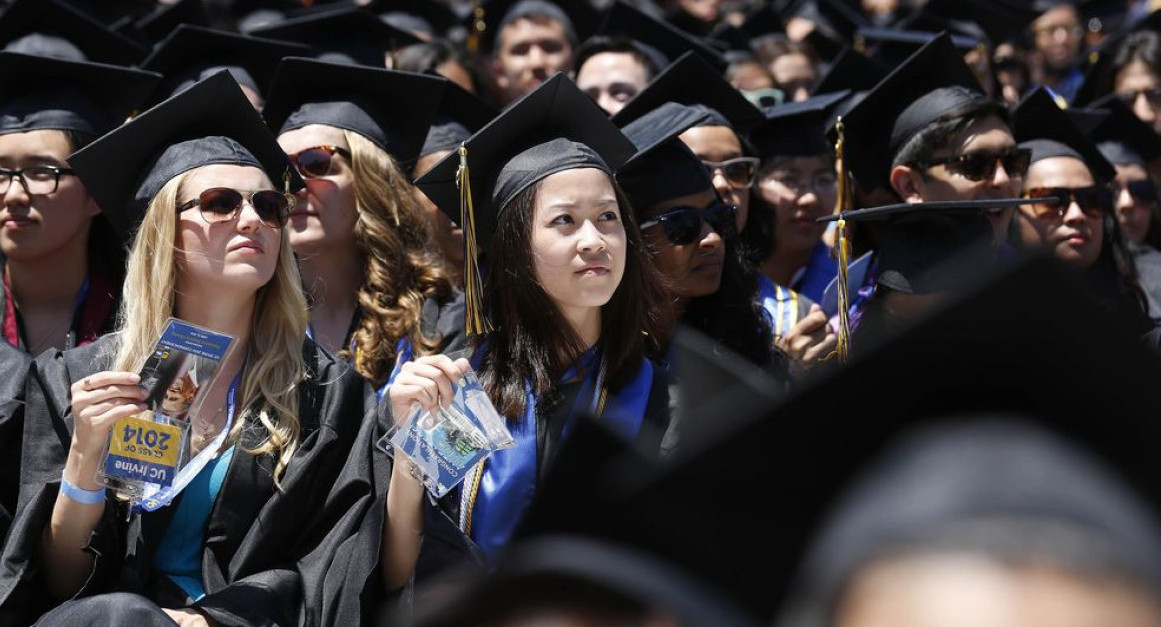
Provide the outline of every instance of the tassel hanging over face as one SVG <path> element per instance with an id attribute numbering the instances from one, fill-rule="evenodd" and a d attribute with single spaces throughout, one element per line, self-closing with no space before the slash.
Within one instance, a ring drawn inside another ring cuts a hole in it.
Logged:
<path id="1" fill-rule="evenodd" d="M 483 311 L 482 298 L 482 277 L 479 269 L 478 256 L 479 250 L 471 188 L 466 146 L 462 143 L 459 149 L 460 164 L 456 175 L 460 206 L 460 224 L 464 234 L 465 252 L 465 270 L 464 283 L 466 312 L 465 319 L 467 335 L 475 335 L 490 332 L 492 327 Z"/>
<path id="2" fill-rule="evenodd" d="M 841 213 L 853 209 L 853 202 L 851 184 L 845 162 L 845 144 L 844 125 L 841 115 L 836 122 L 837 139 L 835 144 L 836 166 L 838 173 L 838 188 L 836 210 L 840 216 L 836 226 L 837 287 L 838 297 L 838 313 L 839 325 L 836 349 L 841 363 L 847 363 L 850 356 L 851 331 L 850 324 L 850 302 L 848 269 L 851 251 L 846 222 Z"/>

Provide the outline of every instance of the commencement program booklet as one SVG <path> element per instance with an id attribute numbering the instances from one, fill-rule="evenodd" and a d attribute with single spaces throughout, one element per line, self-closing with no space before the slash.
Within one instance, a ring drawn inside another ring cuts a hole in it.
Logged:
<path id="1" fill-rule="evenodd" d="M 140 371 L 141 385 L 150 392 L 145 401 L 148 410 L 115 422 L 110 433 L 107 451 L 99 478 L 122 499 L 138 502 L 145 496 L 166 489 L 170 500 L 180 488 L 172 491 L 182 469 L 190 463 L 190 418 L 203 393 L 214 379 L 233 342 L 233 337 L 171 318 Z"/>

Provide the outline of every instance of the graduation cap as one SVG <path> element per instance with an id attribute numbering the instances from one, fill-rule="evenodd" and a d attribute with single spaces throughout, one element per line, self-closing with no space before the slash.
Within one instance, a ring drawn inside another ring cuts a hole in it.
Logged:
<path id="1" fill-rule="evenodd" d="M 788 19 L 797 18 L 809 21 L 816 25 L 807 41 L 821 57 L 832 59 L 852 40 L 856 30 L 867 25 L 867 21 L 861 12 L 853 6 L 841 0 L 798 0 L 781 13 Z"/>
<path id="2" fill-rule="evenodd" d="M 55 0 L 15 0 L 0 16 L 0 45 L 4 50 L 26 54 L 127 66 L 135 64 L 145 53 L 145 49 L 129 39 L 110 30 L 96 20 L 71 6 Z"/>
<path id="3" fill-rule="evenodd" d="M 1039 87 L 1022 99 L 1012 115 L 1018 146 L 1032 149 L 1032 163 L 1055 157 L 1071 157 L 1082 161 L 1097 180 L 1107 182 L 1115 178 L 1115 169 L 1101 154 L 1097 147 L 1068 117 L 1043 87 Z"/>
<path id="4" fill-rule="evenodd" d="M 522 17 L 547 17 L 561 23 L 575 44 L 586 39 L 593 33 L 600 21 L 600 14 L 588 0 L 485 0 L 475 6 L 468 18 L 468 35 L 467 46 L 469 51 L 490 54 L 494 52 L 496 39 L 505 26 Z"/>
<path id="5" fill-rule="evenodd" d="M 479 333 L 488 329 L 480 299 L 481 286 L 477 254 L 488 251 L 500 212 L 520 193 L 551 174 L 574 168 L 597 168 L 611 174 L 635 152 L 634 146 L 612 123 L 599 107 L 566 77 L 558 74 L 524 96 L 466 141 L 458 153 L 449 154 L 414 183 L 465 232 L 466 264 L 465 280 L 469 333 Z"/>
<path id="6" fill-rule="evenodd" d="M 988 0 L 929 0 L 897 25 L 904 30 L 938 32 L 945 30 L 958 34 L 986 40 L 994 47 L 1002 43 L 1021 40 L 1026 27 L 1037 15 L 1029 9 Z"/>
<path id="7" fill-rule="evenodd" d="M 498 115 L 499 111 L 491 105 L 451 81 L 447 81 L 440 101 L 436 118 L 428 130 L 422 148 L 419 153 L 420 157 L 457 147 Z"/>
<path id="8" fill-rule="evenodd" d="M 264 170 L 276 187 L 294 191 L 304 185 L 263 121 L 228 72 L 221 71 L 159 104 L 68 157 L 69 163 L 123 240 L 131 242 L 149 203 L 167 182 L 181 174 L 205 165 L 228 164 L 258 167 Z"/>
<path id="9" fill-rule="evenodd" d="M 326 61 L 352 63 L 384 68 L 387 53 L 423 41 L 408 32 L 398 29 L 382 21 L 374 14 L 362 9 L 350 7 L 336 9 L 325 7 L 326 9 L 251 29 L 246 34 L 253 36 L 294 42 L 307 45 L 316 50 L 318 59 Z"/>
<path id="10" fill-rule="evenodd" d="M 937 36 L 939 32 L 908 31 L 895 28 L 859 28 L 856 37 L 856 48 L 862 48 L 868 52 L 869 56 L 887 67 L 896 68 Z M 949 33 L 950 40 L 961 56 L 986 44 L 980 38 Z"/>
<path id="11" fill-rule="evenodd" d="M 1110 113 L 1106 110 L 1087 108 L 1081 108 L 1069 107 L 1063 111 L 1069 119 L 1087 136 L 1091 137 L 1097 128 L 1106 121 Z"/>
<path id="12" fill-rule="evenodd" d="M 1129 38 L 1137 33 L 1149 32 L 1156 33 L 1161 32 L 1161 11 L 1155 11 L 1132 23 L 1126 25 L 1118 31 L 1109 35 L 1088 53 L 1085 65 L 1083 66 L 1084 80 L 1072 102 L 1073 106 L 1086 106 L 1112 92 L 1115 86 L 1116 70 L 1113 63 L 1122 47 Z"/>
<path id="13" fill-rule="evenodd" d="M 843 126 L 846 167 L 863 188 L 868 191 L 878 188 L 891 189 L 888 177 L 892 160 L 906 142 L 924 127 L 964 108 L 988 101 L 977 79 L 948 35 L 942 34 L 926 44 L 884 79 L 843 117 Z"/>
<path id="14" fill-rule="evenodd" d="M 702 162 L 679 138 L 681 133 L 709 120 L 710 115 L 702 109 L 674 103 L 667 103 L 625 126 L 622 131 L 638 150 L 616 173 L 617 180 L 636 209 L 643 210 L 670 199 L 713 190 L 713 181 Z"/>
<path id="15" fill-rule="evenodd" d="M 440 100 L 448 80 L 424 74 L 334 63 L 294 57 L 281 61 L 270 88 L 264 116 L 271 128 L 278 134 L 312 124 L 323 124 L 356 132 L 370 140 L 401 163 L 409 163 L 418 156 L 428 130 L 437 113 Z"/>
<path id="16" fill-rule="evenodd" d="M 726 69 L 726 62 L 720 53 L 700 40 L 666 22 L 652 17 L 622 0 L 619 0 L 606 10 L 600 26 L 594 34 L 596 36 L 620 36 L 630 39 L 641 48 L 643 53 L 653 59 L 659 69 L 664 68 L 688 51 L 695 53 L 720 73 Z"/>
<path id="17" fill-rule="evenodd" d="M 137 109 L 161 77 L 156 73 L 111 65 L 26 55 L 10 52 L 0 52 L 0 134 L 17 133 L 46 129 L 77 132 L 95 138 L 118 126 Z"/>
<path id="18" fill-rule="evenodd" d="M 889 69 L 878 62 L 852 48 L 848 47 L 830 64 L 811 91 L 814 96 L 848 90 L 855 92 L 865 92 L 871 89 L 887 76 Z"/>
<path id="19" fill-rule="evenodd" d="M 706 106 L 719 114 L 712 125 L 731 126 L 737 133 L 744 133 L 764 120 L 762 112 L 754 106 L 709 65 L 693 52 L 685 54 L 663 71 L 611 118 L 617 125 L 622 127 L 666 102 Z"/>
<path id="20" fill-rule="evenodd" d="M 136 29 L 151 41 L 157 42 L 165 38 L 178 27 L 182 25 L 193 25 L 209 28 L 210 20 L 202 0 L 179 0 L 171 4 L 157 6 L 154 10 L 136 22 Z M 207 48 L 198 52 L 207 52 L 211 49 Z"/>
<path id="21" fill-rule="evenodd" d="M 252 37 L 184 23 L 168 34 L 142 63 L 141 68 L 162 73 L 165 77 L 153 98 L 157 103 L 222 68 L 228 70 L 238 83 L 261 94 L 265 92 L 281 59 L 287 56 L 302 55 L 310 48 L 290 42 Z"/>
<path id="22" fill-rule="evenodd" d="M 433 37 L 446 37 L 448 32 L 460 21 L 458 15 L 446 4 L 429 0 L 380 0 L 367 7 L 377 13 L 381 19 L 397 28 L 426 33 Z"/>
<path id="23" fill-rule="evenodd" d="M 1086 136 L 1096 142 L 1099 150 L 1108 161 L 1115 165 L 1135 163 L 1143 167 L 1161 157 L 1161 136 L 1149 125 L 1140 120 L 1123 102 L 1114 95 L 1110 95 L 1093 103 L 1097 110 L 1106 113 L 1104 121 Z"/>
<path id="24" fill-rule="evenodd" d="M 759 3 L 747 13 L 744 20 L 738 29 L 745 38 L 752 41 L 777 34 L 784 34 L 784 27 L 782 15 L 778 11 L 771 3 Z"/>
<path id="25" fill-rule="evenodd" d="M 805 100 L 771 108 L 766 111 L 766 120 L 750 132 L 749 140 L 764 160 L 777 156 L 808 156 L 831 155 L 833 150 L 825 135 L 832 109 L 851 94 L 847 90 L 809 98 Z"/>

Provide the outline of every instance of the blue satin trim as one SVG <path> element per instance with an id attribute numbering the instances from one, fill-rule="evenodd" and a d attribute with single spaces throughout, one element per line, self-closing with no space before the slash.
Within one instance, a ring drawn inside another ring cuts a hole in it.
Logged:
<path id="1" fill-rule="evenodd" d="M 414 355 L 414 351 L 410 342 L 404 338 L 400 338 L 396 346 L 396 351 L 397 357 L 392 371 L 387 380 L 381 387 L 376 390 L 377 400 L 382 401 L 388 388 L 393 382 L 400 372 L 403 365 L 413 359 Z"/>
<path id="2" fill-rule="evenodd" d="M 486 460 L 478 494 L 472 512 L 471 536 L 490 562 L 494 562 L 503 548 L 507 546 L 518 524 L 536 492 L 538 474 L 536 401 L 529 383 L 526 387 L 526 406 L 524 414 L 518 421 L 510 421 L 508 426 L 516 443 L 514 447 L 495 452 Z M 643 423 L 653 379 L 653 364 L 644 358 L 636 376 L 619 394 L 607 398 L 601 420 L 626 439 L 636 439 Z M 562 442 L 566 439 L 582 405 L 600 393 L 596 385 L 599 369 L 590 367 L 596 363 L 593 355 L 587 353 L 580 365 L 588 374 L 562 433 Z M 562 381 L 575 379 L 575 367 L 563 376 Z"/>
<path id="3" fill-rule="evenodd" d="M 765 275 L 758 274 L 758 294 L 762 306 L 775 337 L 785 336 L 798 320 L 798 293 L 775 283 Z"/>

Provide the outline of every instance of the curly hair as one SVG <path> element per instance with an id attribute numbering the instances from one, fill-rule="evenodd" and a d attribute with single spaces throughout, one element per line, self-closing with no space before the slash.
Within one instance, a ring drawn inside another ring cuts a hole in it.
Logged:
<path id="1" fill-rule="evenodd" d="M 410 342 L 417 356 L 438 353 L 442 338 L 425 336 L 421 323 L 423 304 L 427 298 L 447 299 L 452 297 L 454 289 L 437 254 L 430 245 L 428 225 L 410 190 L 410 185 L 393 157 L 357 132 L 343 131 L 351 151 L 357 219 L 354 229 L 355 244 L 363 267 L 363 276 L 356 300 L 363 314 L 352 338 L 353 350 L 345 349 L 339 355 L 351 360 L 357 372 L 377 386 L 382 385 L 390 374 L 397 356 L 397 341 L 403 337 Z"/>

